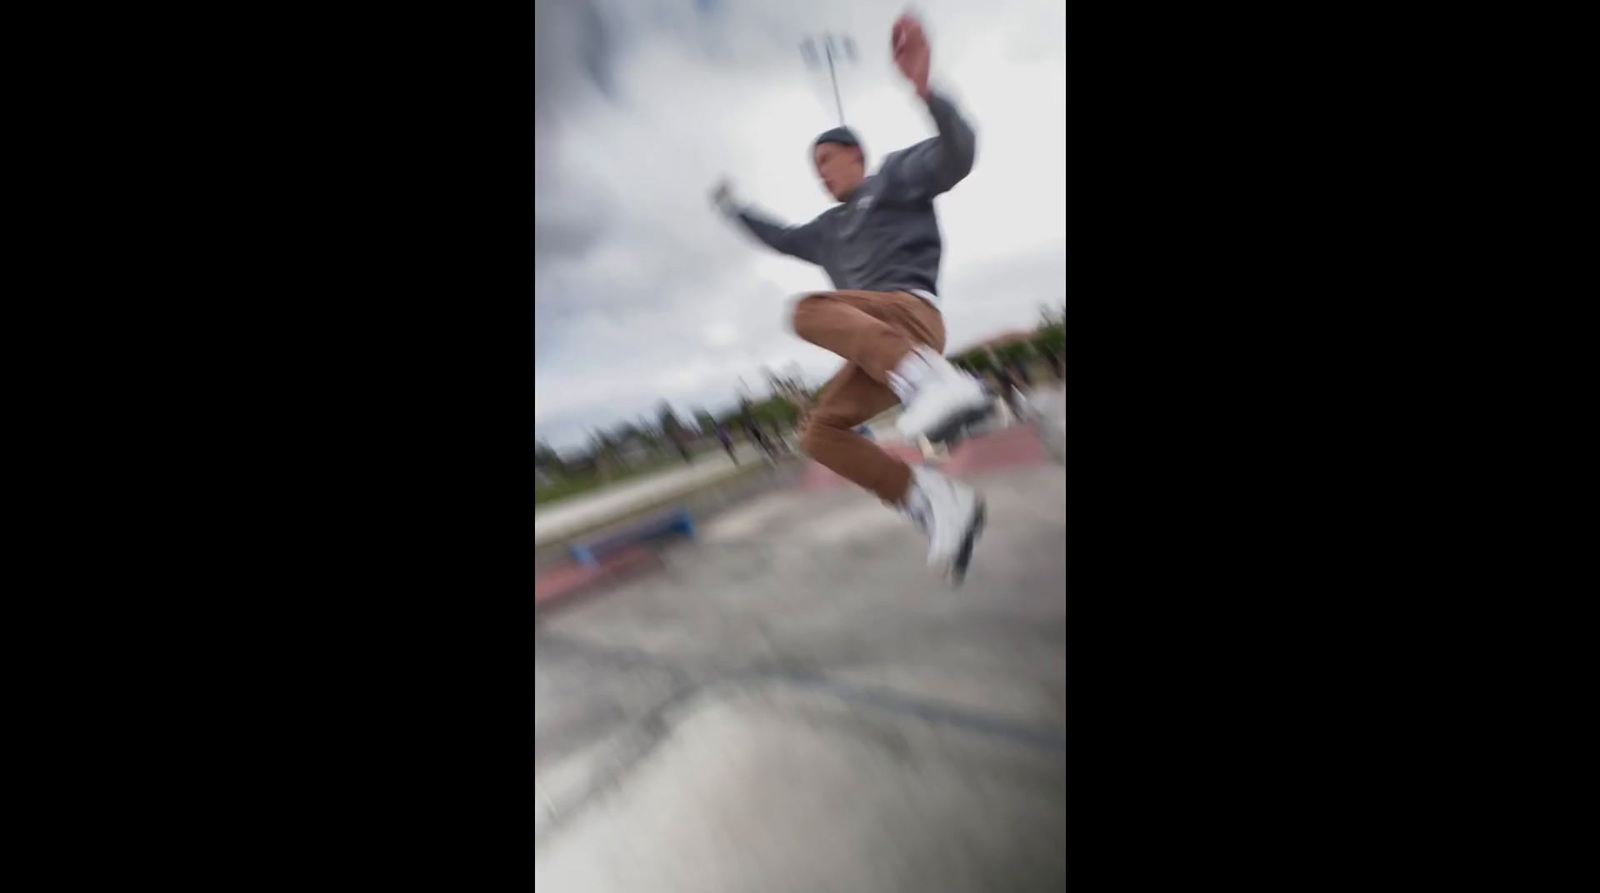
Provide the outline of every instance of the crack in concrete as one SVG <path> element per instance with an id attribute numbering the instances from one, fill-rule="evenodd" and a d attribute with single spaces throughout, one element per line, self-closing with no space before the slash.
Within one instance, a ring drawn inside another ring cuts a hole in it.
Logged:
<path id="1" fill-rule="evenodd" d="M 839 700 L 937 724 L 948 725 L 1032 747 L 1065 752 L 1066 738 L 1060 732 L 930 699 L 911 697 L 873 688 L 842 683 L 819 672 L 758 664 L 719 673 L 715 668 L 700 673 L 636 648 L 604 645 L 549 633 L 542 635 L 539 643 L 597 665 L 623 669 L 645 667 L 671 675 L 683 683 L 650 711 L 626 725 L 603 767 L 589 774 L 585 783 L 556 803 L 542 791 L 550 819 L 542 831 L 536 829 L 536 839 L 546 838 L 569 823 L 578 815 L 617 790 L 667 738 L 678 720 L 697 702 L 720 696 L 730 690 L 753 690 L 763 685 L 778 684 L 824 692 Z"/>
<path id="2" fill-rule="evenodd" d="M 722 670 L 712 665 L 699 671 L 635 648 L 602 645 L 564 636 L 547 635 L 541 645 L 553 644 L 602 666 L 637 668 L 645 667 L 667 673 L 695 688 L 709 688 L 720 684 L 750 681 L 774 681 L 823 690 L 843 699 L 929 720 L 968 728 L 1047 748 L 1064 749 L 1066 738 L 1053 730 L 977 711 L 939 700 L 906 696 L 886 690 L 841 682 L 819 671 L 757 661 L 747 666 Z"/>

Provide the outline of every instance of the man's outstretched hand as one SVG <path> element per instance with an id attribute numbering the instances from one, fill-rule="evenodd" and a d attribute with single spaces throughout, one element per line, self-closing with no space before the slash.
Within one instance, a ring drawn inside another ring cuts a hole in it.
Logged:
<path id="1" fill-rule="evenodd" d="M 915 16 L 908 12 L 902 15 L 895 21 L 892 32 L 892 46 L 895 62 L 900 71 L 914 86 L 919 97 L 927 100 L 929 93 L 930 50 L 921 23 Z"/>
<path id="2" fill-rule="evenodd" d="M 722 179 L 716 186 L 711 195 L 712 202 L 719 210 L 728 211 L 734 206 L 731 185 L 727 179 Z"/>

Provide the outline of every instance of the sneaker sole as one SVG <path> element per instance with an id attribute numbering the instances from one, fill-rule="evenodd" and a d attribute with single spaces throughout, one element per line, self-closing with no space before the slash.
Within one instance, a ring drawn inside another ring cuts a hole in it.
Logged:
<path id="1" fill-rule="evenodd" d="M 963 539 L 962 545 L 950 569 L 951 582 L 955 586 L 960 586 L 964 580 L 975 544 L 984 527 L 986 519 L 986 505 L 980 497 L 976 503 L 973 520 Z"/>
<path id="2" fill-rule="evenodd" d="M 942 425 L 923 435 L 932 443 L 939 444 L 958 438 L 963 428 L 985 419 L 995 412 L 993 404 L 986 404 L 954 415 Z"/>

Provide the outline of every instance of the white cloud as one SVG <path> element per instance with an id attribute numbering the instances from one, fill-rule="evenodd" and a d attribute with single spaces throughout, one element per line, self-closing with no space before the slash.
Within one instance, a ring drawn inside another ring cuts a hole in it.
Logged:
<path id="1" fill-rule="evenodd" d="M 828 27 L 854 34 L 861 61 L 840 68 L 846 117 L 866 143 L 870 164 L 933 133 L 932 123 L 889 62 L 888 33 L 900 0 L 823 0 L 810 4 L 673 0 L 588 0 L 597 19 L 546 27 L 561 11 L 541 3 L 536 216 L 536 426 L 541 436 L 562 447 L 583 442 L 587 429 L 650 413 L 665 398 L 686 411 L 731 403 L 741 377 L 756 385 L 763 366 L 780 369 L 796 362 L 814 382 L 831 373 L 840 360 L 792 335 L 785 317 L 793 294 L 830 287 L 821 270 L 771 252 L 712 213 L 706 195 L 719 177 L 732 177 L 743 196 L 781 219 L 801 223 L 830 206 L 809 165 L 810 139 L 836 122 L 827 75 L 805 69 L 798 52 L 799 36 Z M 978 160 L 970 177 L 937 202 L 945 244 L 940 287 L 951 346 L 1036 321 L 1039 303 L 1059 304 L 1064 291 L 1065 233 L 1064 15 L 1058 0 L 997 0 L 980 4 L 941 0 L 921 5 L 934 51 L 936 78 L 946 84 L 978 131 Z M 594 36 L 595 21 L 610 23 Z"/>
<path id="2" fill-rule="evenodd" d="M 714 348 L 723 348 L 731 346 L 738 341 L 739 335 L 737 327 L 727 322 L 716 322 L 706 327 L 703 334 L 706 344 Z"/>

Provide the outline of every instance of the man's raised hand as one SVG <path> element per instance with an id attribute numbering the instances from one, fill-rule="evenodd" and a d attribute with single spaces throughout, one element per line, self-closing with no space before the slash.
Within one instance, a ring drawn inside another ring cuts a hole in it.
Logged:
<path id="1" fill-rule="evenodd" d="M 919 97 L 927 99 L 929 92 L 928 84 L 930 63 L 930 52 L 925 33 L 917 17 L 908 12 L 903 14 L 895 21 L 892 31 L 892 46 L 895 62 L 900 71 L 914 86 Z"/>
<path id="2" fill-rule="evenodd" d="M 729 212 L 735 207 L 731 185 L 728 180 L 725 178 L 718 182 L 711 195 L 712 202 L 720 211 Z"/>

